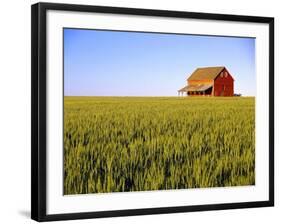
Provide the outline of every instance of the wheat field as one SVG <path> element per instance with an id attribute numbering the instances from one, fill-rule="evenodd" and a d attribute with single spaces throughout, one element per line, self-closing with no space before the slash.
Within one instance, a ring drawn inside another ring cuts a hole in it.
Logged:
<path id="1" fill-rule="evenodd" d="M 255 185 L 255 98 L 251 97 L 200 97 L 84 97 L 64 97 L 64 194 L 78 194 L 176 189 L 217 187 Z"/>

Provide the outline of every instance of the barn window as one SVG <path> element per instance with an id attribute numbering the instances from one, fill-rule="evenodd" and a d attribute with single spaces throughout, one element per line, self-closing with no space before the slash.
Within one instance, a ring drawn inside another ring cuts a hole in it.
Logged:
<path id="1" fill-rule="evenodd" d="M 220 77 L 223 78 L 223 72 L 221 72 Z"/>
<path id="2" fill-rule="evenodd" d="M 228 75 L 228 74 L 225 70 L 224 75 L 226 78 Z"/>

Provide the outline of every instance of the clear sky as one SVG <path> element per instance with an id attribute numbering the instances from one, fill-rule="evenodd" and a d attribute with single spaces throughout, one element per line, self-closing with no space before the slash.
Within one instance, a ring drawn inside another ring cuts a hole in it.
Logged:
<path id="1" fill-rule="evenodd" d="M 255 96 L 256 92 L 255 61 L 255 39 L 251 38 L 222 37 L 212 36 L 188 35 L 165 34 L 132 32 L 102 31 L 98 30 L 64 29 L 64 92 L 66 96 L 177 96 L 177 90 L 185 86 L 187 77 L 198 67 L 217 66 L 225 66 L 235 79 L 234 86 L 235 93 L 240 93 L 245 96 Z"/>

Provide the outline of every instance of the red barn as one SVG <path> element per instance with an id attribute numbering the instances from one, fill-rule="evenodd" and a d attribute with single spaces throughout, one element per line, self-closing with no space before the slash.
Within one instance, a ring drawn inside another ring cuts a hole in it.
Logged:
<path id="1" fill-rule="evenodd" d="M 185 94 L 191 96 L 205 95 L 206 96 L 234 96 L 234 80 L 232 76 L 225 67 L 205 67 L 203 68 L 198 68 L 191 74 L 187 80 L 187 86 L 179 90 L 178 89 L 178 94 L 181 95 Z"/>

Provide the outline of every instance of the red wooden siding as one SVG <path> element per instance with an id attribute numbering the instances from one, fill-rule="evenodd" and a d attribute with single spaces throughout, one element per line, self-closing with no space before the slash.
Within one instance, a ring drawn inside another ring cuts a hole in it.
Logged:
<path id="1" fill-rule="evenodd" d="M 233 84 L 234 81 L 232 77 L 225 68 L 217 77 L 214 81 L 214 83 L 213 92 L 214 96 L 232 96 L 234 95 L 234 91 Z"/>

